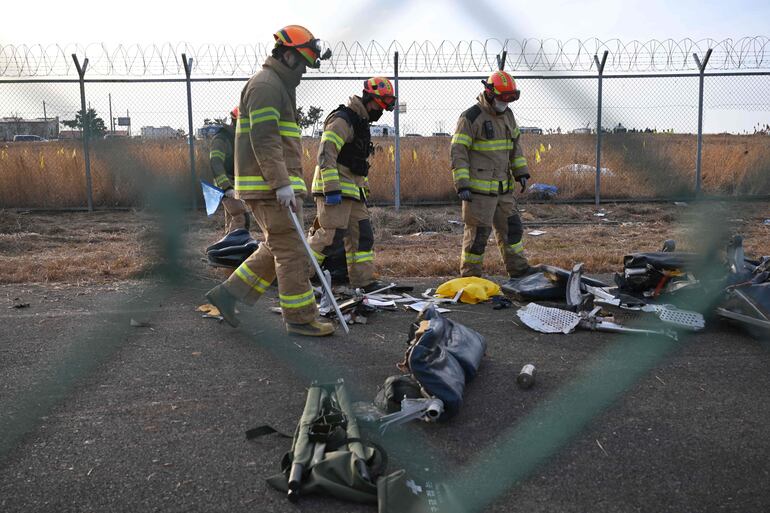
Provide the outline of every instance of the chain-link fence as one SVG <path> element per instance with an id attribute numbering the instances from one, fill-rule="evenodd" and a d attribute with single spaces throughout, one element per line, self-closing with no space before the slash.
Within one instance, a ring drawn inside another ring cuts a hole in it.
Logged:
<path id="1" fill-rule="evenodd" d="M 770 195 L 770 72 L 705 73 L 704 77 L 702 170 L 697 170 L 700 73 L 656 74 L 602 76 L 602 144 L 598 144 L 599 75 L 514 73 L 523 96 L 511 107 L 523 132 L 522 141 L 534 182 L 558 186 L 560 199 L 672 198 L 692 195 L 700 186 L 708 196 Z M 198 179 L 211 180 L 208 161 L 209 126 L 227 119 L 248 77 L 191 77 L 189 113 L 186 78 L 89 78 L 87 69 L 83 83 L 86 112 L 92 114 L 89 153 L 86 160 L 78 79 L 2 79 L 0 87 L 0 205 L 8 207 L 82 207 L 90 204 L 105 207 L 138 205 L 148 182 L 161 182 L 183 189 L 194 201 Z M 413 75 L 397 77 L 400 103 L 398 134 L 393 113 L 386 113 L 373 127 L 375 153 L 371 158 L 371 200 L 376 203 L 420 203 L 453 200 L 449 144 L 458 116 L 477 101 L 484 75 Z M 297 106 L 307 113 L 313 106 L 323 110 L 320 117 L 304 129 L 303 147 L 305 175 L 309 182 L 315 164 L 319 130 L 327 113 L 357 93 L 368 75 L 355 76 L 308 73 L 297 90 Z M 188 114 L 192 120 L 193 137 L 189 138 Z M 190 161 L 190 143 L 194 149 L 194 168 Z M 92 191 L 87 191 L 87 174 L 91 175 Z"/>

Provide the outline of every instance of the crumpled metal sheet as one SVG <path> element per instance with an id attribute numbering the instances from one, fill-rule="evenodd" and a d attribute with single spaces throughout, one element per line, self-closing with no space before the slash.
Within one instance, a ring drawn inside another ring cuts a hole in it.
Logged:
<path id="1" fill-rule="evenodd" d="M 580 321 L 580 316 L 573 312 L 555 308 L 545 307 L 534 303 L 530 303 L 517 311 L 517 315 L 525 325 L 536 331 L 543 333 L 560 333 L 569 334 L 577 327 Z"/>

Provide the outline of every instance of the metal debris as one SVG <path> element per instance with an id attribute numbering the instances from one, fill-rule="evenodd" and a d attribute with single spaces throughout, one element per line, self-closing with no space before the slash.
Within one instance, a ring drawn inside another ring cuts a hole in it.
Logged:
<path id="1" fill-rule="evenodd" d="M 579 314 L 565 310 L 554 308 L 545 307 L 534 303 L 530 303 L 519 310 L 517 314 L 524 324 L 538 332 L 547 333 L 560 333 L 569 334 L 579 325 L 581 318 Z"/>

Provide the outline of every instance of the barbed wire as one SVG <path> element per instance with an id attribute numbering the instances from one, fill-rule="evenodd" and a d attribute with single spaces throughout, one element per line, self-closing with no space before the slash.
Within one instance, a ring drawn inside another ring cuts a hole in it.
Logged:
<path id="1" fill-rule="evenodd" d="M 404 43 L 393 41 L 384 45 L 376 41 L 362 42 L 338 42 L 333 45 L 333 57 L 313 73 L 330 74 L 392 73 L 394 52 L 399 51 L 399 70 L 401 74 L 484 73 L 497 68 L 497 55 L 507 51 L 506 69 L 516 72 L 595 72 L 594 56 L 609 51 L 605 72 L 677 72 L 698 70 L 692 55 L 696 53 L 702 58 L 709 48 L 713 50 L 708 70 L 758 70 L 770 68 L 770 38 L 762 36 L 720 40 L 708 39 L 657 40 L 624 42 L 618 39 L 603 41 L 594 38 L 585 40 L 572 39 L 566 40 L 550 39 L 443 41 L 439 43 L 428 41 Z M 182 53 L 193 59 L 193 74 L 197 76 L 249 76 L 256 72 L 273 46 L 261 43 L 253 45 L 224 45 L 179 43 L 118 45 L 112 46 L 103 43 L 84 45 L 0 45 L 0 77 L 48 77 L 77 75 L 71 54 L 89 59 L 88 76 L 184 76 Z"/>

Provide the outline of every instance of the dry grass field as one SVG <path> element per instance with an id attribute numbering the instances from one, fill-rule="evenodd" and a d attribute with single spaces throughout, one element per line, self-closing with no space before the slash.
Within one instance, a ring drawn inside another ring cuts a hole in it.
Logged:
<path id="1" fill-rule="evenodd" d="M 165 215 L 144 211 L 58 212 L 52 213 L 0 210 L 0 283 L 47 283 L 94 284 L 149 277 L 158 267 L 163 241 L 159 231 L 170 222 Z M 607 273 L 622 269 L 622 257 L 629 252 L 658 250 L 664 239 L 675 238 L 682 250 L 694 249 L 704 237 L 704 233 L 692 229 L 704 216 L 699 207 L 667 204 L 607 204 L 604 218 L 597 218 L 591 206 L 529 204 L 521 206 L 525 227 L 525 249 L 532 263 L 544 263 L 569 268 L 576 262 L 584 262 L 588 273 Z M 376 271 L 385 277 L 445 277 L 457 275 L 462 234 L 459 211 L 457 206 L 428 208 L 406 208 L 397 213 L 391 208 L 373 208 L 371 212 L 376 238 Z M 770 215 L 770 204 L 765 203 L 709 203 L 707 215 L 725 223 L 730 232 L 744 234 L 747 254 L 753 256 L 770 254 L 770 226 L 763 223 Z M 203 212 L 188 213 L 180 220 L 179 231 L 185 247 L 179 258 L 186 272 L 201 276 L 225 276 L 221 270 L 211 268 L 205 263 L 204 248 L 222 236 L 222 212 L 207 218 Z M 502 275 L 504 270 L 498 251 L 490 239 L 485 260 L 485 271 L 491 275 Z M 546 233 L 539 237 L 526 234 L 536 228 Z M 313 211 L 308 209 L 305 224 L 309 225 Z"/>
<path id="2" fill-rule="evenodd" d="M 675 197 L 689 194 L 693 189 L 696 146 L 695 136 L 668 134 L 609 134 L 604 137 L 602 166 L 612 171 L 602 178 L 602 195 L 609 198 L 652 197 Z M 168 185 L 191 195 L 188 147 L 184 140 L 111 140 L 93 141 L 91 155 L 94 203 L 103 206 L 141 206 L 148 186 Z M 0 146 L 0 207 L 73 207 L 86 205 L 86 185 L 82 147 L 78 140 L 40 143 L 7 143 Z M 705 193 L 717 195 L 743 195 L 770 194 L 770 138 L 766 136 L 709 135 L 705 137 L 703 155 L 703 184 Z M 578 173 L 559 170 L 572 164 L 595 165 L 595 137 L 590 135 L 523 135 L 533 181 L 559 186 L 561 198 L 584 198 L 593 196 L 594 178 L 593 173 Z M 410 137 L 402 139 L 401 170 L 401 192 L 403 201 L 448 200 L 453 198 L 449 158 L 449 137 Z M 393 201 L 394 159 L 392 140 L 375 139 L 376 152 L 372 159 L 371 184 L 374 201 Z M 309 183 L 315 163 L 318 139 L 305 139 L 303 165 Z M 209 179 L 207 143 L 201 141 L 196 147 L 196 171 L 205 179 Z"/>

